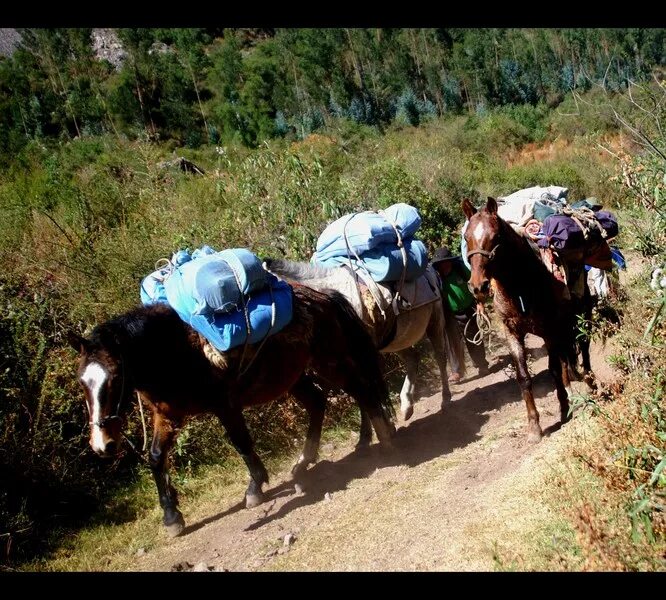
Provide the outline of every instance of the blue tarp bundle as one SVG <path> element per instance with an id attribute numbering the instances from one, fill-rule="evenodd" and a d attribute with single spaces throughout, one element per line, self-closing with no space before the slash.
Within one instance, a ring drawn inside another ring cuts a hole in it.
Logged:
<path id="1" fill-rule="evenodd" d="M 421 219 L 415 207 L 402 203 L 397 203 L 384 210 L 386 217 L 374 212 L 353 213 L 343 216 L 327 226 L 318 239 L 314 260 L 321 263 L 335 256 L 347 256 L 348 252 L 345 237 L 345 226 L 350 248 L 354 250 L 359 256 L 367 251 L 387 243 L 397 244 L 397 237 L 393 227 L 387 218 L 395 224 L 403 239 L 411 238 L 418 229 L 421 223 Z"/>
<path id="2" fill-rule="evenodd" d="M 349 265 L 350 261 L 353 267 L 367 270 L 375 282 L 386 282 L 397 281 L 401 278 L 403 267 L 403 258 L 400 250 L 395 243 L 386 243 L 365 252 L 361 256 L 364 265 L 359 265 L 357 259 L 344 256 L 337 256 L 318 263 L 328 267 L 337 267 L 343 265 Z M 407 253 L 407 267 L 405 280 L 410 281 L 419 277 L 425 272 L 428 262 L 427 250 L 423 243 L 419 240 L 408 239 L 403 242 Z"/>
<path id="3" fill-rule="evenodd" d="M 258 258 L 247 249 L 234 249 L 216 252 L 211 247 L 204 247 L 190 255 L 183 250 L 173 255 L 172 262 L 173 268 L 156 271 L 144 279 L 141 285 L 141 299 L 144 304 L 163 302 L 169 304 L 183 320 L 204 336 L 219 350 L 224 351 L 246 342 L 247 329 L 242 304 L 246 301 L 251 328 L 248 343 L 260 342 L 268 333 L 273 334 L 278 332 L 292 320 L 292 295 L 290 286 L 264 270 Z M 273 298 L 276 306 L 275 324 L 271 330 Z"/>
<path id="4" fill-rule="evenodd" d="M 406 281 L 410 281 L 422 275 L 427 266 L 427 250 L 421 241 L 411 239 L 421 224 L 421 219 L 417 209 L 405 203 L 397 203 L 384 210 L 384 214 L 373 212 L 354 213 L 343 216 L 329 225 L 319 237 L 312 261 L 330 268 L 348 264 L 366 270 L 376 282 L 396 281 L 400 279 L 403 271 L 403 256 L 397 245 L 398 238 L 392 222 L 400 233 L 407 255 Z M 355 254 L 361 258 L 363 265 L 355 258 Z"/>

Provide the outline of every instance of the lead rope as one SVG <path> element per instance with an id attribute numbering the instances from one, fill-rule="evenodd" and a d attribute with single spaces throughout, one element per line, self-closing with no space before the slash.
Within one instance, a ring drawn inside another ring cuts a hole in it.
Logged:
<path id="1" fill-rule="evenodd" d="M 143 441 L 142 452 L 145 452 L 147 444 L 147 431 L 145 419 L 140 392 L 136 392 L 141 417 L 143 434 Z"/>
<path id="2" fill-rule="evenodd" d="M 125 433 L 121 431 L 121 435 L 128 444 L 132 450 L 144 464 L 148 464 L 148 461 L 145 456 L 145 453 L 147 445 L 147 431 L 141 397 L 138 391 L 136 393 L 140 411 L 142 424 L 143 434 L 143 444 L 141 452 L 135 446 L 130 439 Z"/>
<path id="3" fill-rule="evenodd" d="M 491 330 L 492 328 L 490 320 L 485 311 L 482 304 L 477 304 L 477 308 L 473 315 L 467 322 L 463 331 L 463 335 L 467 341 L 475 345 L 480 346 L 483 342 L 484 337 L 490 337 Z M 467 330 L 473 318 L 476 320 L 477 332 L 473 338 L 469 338 L 467 334 Z"/>

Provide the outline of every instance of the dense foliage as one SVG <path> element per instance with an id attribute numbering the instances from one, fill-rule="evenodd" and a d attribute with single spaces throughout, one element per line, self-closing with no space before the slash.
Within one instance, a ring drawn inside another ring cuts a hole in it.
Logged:
<path id="1" fill-rule="evenodd" d="M 33 139 L 66 139 L 104 132 L 175 140 L 190 147 L 238 139 L 248 146 L 258 146 L 264 139 L 288 135 L 302 138 L 337 118 L 380 127 L 392 122 L 415 126 L 436 116 L 466 112 L 481 113 L 495 106 L 545 103 L 555 107 L 571 90 L 585 91 L 600 83 L 608 92 L 625 90 L 629 81 L 641 81 L 666 60 L 666 29 L 290 29 L 260 30 L 178 29 L 121 29 L 116 31 L 123 50 L 118 61 L 98 60 L 93 50 L 91 29 L 22 29 L 22 43 L 11 59 L 0 61 L 0 153 L 10 158 Z"/>

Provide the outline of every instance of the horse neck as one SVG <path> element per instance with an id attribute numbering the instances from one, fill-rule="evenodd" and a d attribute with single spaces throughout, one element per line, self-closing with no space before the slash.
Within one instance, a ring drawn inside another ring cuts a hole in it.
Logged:
<path id="1" fill-rule="evenodd" d="M 552 277 L 543 263 L 530 247 L 527 239 L 518 234 L 509 224 L 498 218 L 500 224 L 503 241 L 501 248 L 498 252 L 492 273 L 493 277 L 509 298 L 515 299 L 519 297 L 530 298 L 532 303 L 551 297 L 547 290 L 552 284 Z"/>

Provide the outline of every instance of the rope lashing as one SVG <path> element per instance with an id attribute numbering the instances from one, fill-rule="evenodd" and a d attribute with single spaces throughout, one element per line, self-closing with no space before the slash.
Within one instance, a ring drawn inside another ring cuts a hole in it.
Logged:
<path id="1" fill-rule="evenodd" d="M 588 239 L 590 232 L 593 228 L 598 230 L 603 240 L 606 239 L 608 235 L 606 231 L 601 225 L 592 210 L 584 207 L 576 208 L 566 206 L 561 208 L 560 213 L 561 214 L 568 216 L 579 226 L 583 233 L 584 239 Z"/>
<path id="2" fill-rule="evenodd" d="M 358 268 L 363 270 L 369 279 L 373 279 L 363 260 L 358 254 L 354 248 L 350 245 L 347 232 L 347 227 L 352 218 L 360 214 L 374 213 L 374 211 L 364 211 L 364 213 L 353 213 L 345 223 L 343 227 L 343 233 L 347 251 L 347 255 L 349 264 L 349 268 L 352 274 L 355 274 L 356 272 L 351 261 L 351 255 L 353 254 L 357 261 Z M 377 297 L 373 289 L 369 287 L 369 290 L 383 318 L 387 318 L 382 306 L 381 299 Z M 357 276 L 355 279 L 355 283 L 359 300 L 360 306 L 363 305 L 362 295 Z"/>
<path id="3" fill-rule="evenodd" d="M 268 287 L 271 298 L 271 324 L 267 332 L 250 360 L 245 368 L 241 372 L 239 366 L 239 377 L 241 377 L 248 371 L 259 354 L 270 334 L 275 325 L 276 321 L 276 306 L 272 287 L 269 285 Z"/>
<path id="4" fill-rule="evenodd" d="M 377 212 L 386 219 L 393 228 L 397 237 L 397 245 L 401 252 L 401 256 L 403 261 L 403 267 L 398 287 L 391 303 L 395 314 L 397 315 L 401 312 L 398 307 L 398 300 L 401 296 L 402 291 L 406 277 L 407 267 L 407 254 L 400 231 L 399 230 L 396 223 L 389 219 L 385 212 L 381 210 Z M 405 306 L 405 308 L 411 308 L 411 306 Z"/>

